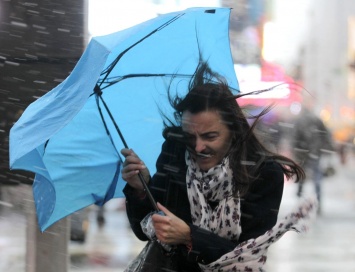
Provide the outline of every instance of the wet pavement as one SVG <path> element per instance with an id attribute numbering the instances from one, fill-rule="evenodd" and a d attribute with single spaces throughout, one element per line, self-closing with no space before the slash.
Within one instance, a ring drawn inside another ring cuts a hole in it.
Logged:
<path id="1" fill-rule="evenodd" d="M 124 211 L 110 210 L 105 212 L 105 224 L 101 227 L 98 226 L 96 219 L 96 214 L 95 210 L 92 210 L 89 217 L 90 222 L 86 240 L 84 243 L 72 242 L 69 247 L 69 251 L 71 255 L 70 260 L 70 272 L 78 271 L 83 272 L 99 272 L 123 271 L 129 261 L 133 259 L 138 254 L 145 244 L 136 238 L 130 228 Z"/>
<path id="2" fill-rule="evenodd" d="M 351 159 L 346 166 L 339 165 L 335 175 L 324 180 L 323 191 L 322 213 L 315 220 L 308 234 L 298 234 L 294 232 L 289 232 L 275 244 L 270 247 L 266 269 L 270 272 L 278 272 L 282 271 L 293 272 L 327 272 L 334 271 L 355 272 L 355 160 Z M 128 262 L 134 258 L 145 244 L 137 239 L 131 231 L 128 224 L 125 212 L 121 208 L 121 201 L 113 200 L 105 209 L 105 224 L 100 228 L 96 221 L 97 211 L 96 207 L 88 208 L 88 217 L 89 225 L 85 242 L 71 242 L 69 246 L 70 262 L 69 272 L 116 272 L 123 271 Z M 21 208 L 16 207 L 9 202 L 1 200 L 0 205 L 0 272 L 25 272 L 26 224 L 26 216 Z M 297 204 L 296 191 L 296 185 L 292 183 L 286 183 L 280 212 L 280 216 L 284 215 Z M 312 195 L 314 191 L 311 182 L 307 182 L 305 188 L 305 195 Z M 29 188 L 17 188 L 16 191 L 23 190 L 23 195 L 30 193 Z M 26 196 L 23 200 L 26 206 Z"/>
<path id="3" fill-rule="evenodd" d="M 293 232 L 289 232 L 269 249 L 267 271 L 274 272 L 300 272 L 332 272 L 336 271 L 349 272 L 355 272 L 355 162 L 353 158 L 345 167 L 339 166 L 335 176 L 324 179 L 323 188 L 322 212 L 315 220 L 308 233 L 304 234 L 300 234 Z M 285 214 L 291 207 L 297 203 L 295 184 L 286 184 L 280 215 Z M 306 194 L 310 195 L 314 193 L 312 184 L 309 181 L 306 188 Z"/>

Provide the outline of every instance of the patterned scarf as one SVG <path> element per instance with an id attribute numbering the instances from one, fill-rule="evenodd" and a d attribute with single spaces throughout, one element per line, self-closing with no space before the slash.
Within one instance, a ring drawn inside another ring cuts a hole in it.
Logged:
<path id="1" fill-rule="evenodd" d="M 222 163 L 210 169 L 206 172 L 200 169 L 194 160 L 190 156 L 188 152 L 186 152 L 185 159 L 188 166 L 187 175 L 187 182 L 188 194 L 191 210 L 192 220 L 193 224 L 219 235 L 230 240 L 237 240 L 241 232 L 240 219 L 240 199 L 233 197 L 232 171 L 229 166 L 229 158 L 224 158 Z M 217 205 L 213 209 L 208 202 L 215 202 Z"/>
<path id="2" fill-rule="evenodd" d="M 240 217 L 240 200 L 231 196 L 233 190 L 232 177 L 232 172 L 229 166 L 229 161 L 226 157 L 220 165 L 215 166 L 206 172 L 201 170 L 187 152 L 185 158 L 188 167 L 187 174 L 187 186 L 193 224 L 217 234 L 222 237 L 232 240 L 237 240 L 241 232 Z M 222 256 L 218 260 L 206 265 L 199 264 L 202 271 L 209 272 L 245 271 L 254 272 L 262 272 L 267 258 L 267 251 L 269 247 L 283 236 L 287 231 L 292 230 L 299 232 L 304 232 L 308 230 L 310 220 L 315 217 L 317 208 L 317 201 L 315 198 L 305 199 L 296 207 L 296 209 L 283 219 L 278 221 L 275 226 L 264 234 L 254 239 L 250 239 L 237 245 L 234 250 Z M 208 202 L 211 201 L 218 201 L 217 207 L 212 210 Z"/>

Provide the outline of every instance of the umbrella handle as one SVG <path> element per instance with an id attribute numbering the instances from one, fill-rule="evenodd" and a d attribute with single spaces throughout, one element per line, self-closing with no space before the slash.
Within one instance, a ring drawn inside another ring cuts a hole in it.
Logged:
<path id="1" fill-rule="evenodd" d="M 144 188 L 144 190 L 148 197 L 151 203 L 155 210 L 155 211 L 159 212 L 160 211 L 154 198 L 151 193 L 145 180 L 142 174 L 139 171 L 138 176 Z"/>

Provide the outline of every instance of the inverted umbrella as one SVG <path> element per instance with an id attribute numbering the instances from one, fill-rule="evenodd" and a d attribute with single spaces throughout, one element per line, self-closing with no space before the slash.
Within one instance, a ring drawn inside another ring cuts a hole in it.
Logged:
<path id="1" fill-rule="evenodd" d="M 155 172 L 155 163 L 163 141 L 162 134 L 163 126 L 161 112 L 168 116 L 173 113 L 167 98 L 167 88 L 182 95 L 187 92 L 188 83 L 201 60 L 205 60 L 214 71 L 225 77 L 230 87 L 237 91 L 238 87 L 229 45 L 228 27 L 230 8 L 192 8 L 184 11 L 169 13 L 122 31 L 92 39 L 69 77 L 55 88 L 28 106 L 23 114 L 10 131 L 10 168 L 27 170 L 36 173 L 33 189 L 38 221 L 42 231 L 65 216 L 93 204 L 102 205 L 112 198 L 123 197 L 122 189 L 125 183 L 121 180 L 120 173 L 121 158 L 119 152 L 121 148 L 130 146 L 140 156 L 151 172 Z"/>

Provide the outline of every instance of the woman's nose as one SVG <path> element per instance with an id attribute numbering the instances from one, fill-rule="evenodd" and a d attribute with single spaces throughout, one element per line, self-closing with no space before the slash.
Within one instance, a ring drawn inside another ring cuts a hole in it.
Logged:
<path id="1" fill-rule="evenodd" d="M 196 139 L 195 146 L 195 150 L 197 153 L 201 153 L 205 148 L 206 147 L 204 141 L 203 141 L 200 139 Z"/>

